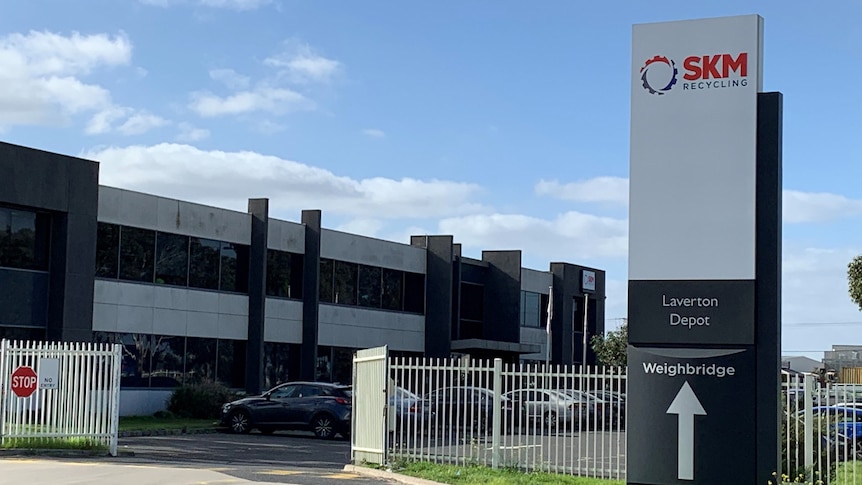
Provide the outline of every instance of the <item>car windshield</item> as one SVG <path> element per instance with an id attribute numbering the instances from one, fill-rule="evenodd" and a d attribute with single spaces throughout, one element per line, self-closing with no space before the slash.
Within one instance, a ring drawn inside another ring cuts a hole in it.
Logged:
<path id="1" fill-rule="evenodd" d="M 400 387 L 396 387 L 395 392 L 395 398 L 402 400 L 419 400 L 419 397 L 415 394 L 405 389 Z"/>

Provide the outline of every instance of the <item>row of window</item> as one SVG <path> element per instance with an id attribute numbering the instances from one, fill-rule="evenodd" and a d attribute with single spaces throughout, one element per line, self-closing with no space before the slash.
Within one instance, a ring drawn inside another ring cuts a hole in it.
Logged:
<path id="1" fill-rule="evenodd" d="M 94 332 L 94 341 L 98 343 L 120 343 L 123 347 L 121 386 L 128 388 L 169 388 L 187 384 L 216 380 L 234 388 L 242 388 L 245 384 L 246 354 L 246 341 L 208 338 L 103 332 Z M 297 371 L 290 371 L 291 366 L 290 359 L 293 353 L 295 360 L 299 355 L 299 345 L 267 342 L 264 349 L 264 369 L 265 387 L 269 388 L 289 380 Z"/>
<path id="2" fill-rule="evenodd" d="M 243 293 L 247 292 L 248 274 L 248 246 L 226 242 L 99 222 L 98 227 L 96 265 L 96 277 L 108 278 Z"/>
<path id="3" fill-rule="evenodd" d="M 320 262 L 320 301 L 324 302 L 425 314 L 425 275 L 421 274 L 323 258 Z"/>
<path id="4" fill-rule="evenodd" d="M 50 215 L 45 213 L 39 213 L 23 210 L 0 207 L 0 266 L 12 268 L 44 271 L 48 270 L 49 260 L 50 232 Z"/>

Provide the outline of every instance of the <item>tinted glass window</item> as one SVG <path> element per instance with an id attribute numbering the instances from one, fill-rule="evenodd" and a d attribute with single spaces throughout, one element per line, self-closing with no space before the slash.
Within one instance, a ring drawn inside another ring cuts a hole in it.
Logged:
<path id="1" fill-rule="evenodd" d="M 94 332 L 93 337 L 95 343 L 117 343 L 123 345 L 121 371 L 121 387 L 148 387 L 151 367 L 151 336 L 144 334 L 128 334 L 105 332 Z"/>
<path id="2" fill-rule="evenodd" d="M 333 303 L 335 301 L 334 296 L 333 283 L 334 265 L 334 261 L 329 259 L 320 259 L 320 271 L 319 298 L 321 302 Z"/>
<path id="3" fill-rule="evenodd" d="M 289 377 L 289 372 L 290 344 L 282 343 L 266 342 L 264 345 L 264 370 L 265 388 L 271 388 L 277 385 L 288 381 Z"/>
<path id="4" fill-rule="evenodd" d="M 246 341 L 219 339 L 217 353 L 217 379 L 224 384 L 233 388 L 239 388 L 244 387 L 245 383 L 246 353 Z"/>
<path id="5" fill-rule="evenodd" d="M 357 283 L 357 264 L 340 261 L 335 261 L 334 280 L 335 303 L 350 305 L 356 305 Z"/>
<path id="6" fill-rule="evenodd" d="M 382 296 L 381 307 L 390 310 L 402 310 L 403 272 L 396 270 L 383 268 L 382 271 Z"/>
<path id="7" fill-rule="evenodd" d="M 120 229 L 118 225 L 103 223 L 98 223 L 97 236 L 96 270 L 95 274 L 97 277 L 112 278 L 116 279 L 118 277 L 119 255 Z"/>
<path id="8" fill-rule="evenodd" d="M 150 379 L 150 387 L 175 387 L 182 384 L 185 347 L 185 338 L 174 336 L 152 336 L 152 371 Z"/>
<path id="9" fill-rule="evenodd" d="M 217 290 L 219 281 L 220 242 L 214 240 L 192 237 L 190 240 L 189 286 L 197 288 Z"/>
<path id="10" fill-rule="evenodd" d="M 533 292 L 523 292 L 522 304 L 524 305 L 522 310 L 524 316 L 523 325 L 529 327 L 539 327 L 540 323 L 539 319 L 540 315 L 540 294 Z"/>
<path id="11" fill-rule="evenodd" d="M 319 386 L 309 385 L 301 385 L 299 392 L 299 397 L 306 398 L 315 397 L 321 394 L 321 389 Z"/>
<path id="12" fill-rule="evenodd" d="M 155 231 L 122 226 L 121 230 L 120 247 L 120 279 L 145 282 L 153 282 L 155 243 Z"/>
<path id="13" fill-rule="evenodd" d="M 159 284 L 165 284 L 181 286 L 188 286 L 189 242 L 189 238 L 185 236 L 158 232 L 156 242 L 156 275 L 155 282 Z"/>
<path id="14" fill-rule="evenodd" d="M 266 290 L 268 296 L 302 299 L 302 282 L 303 262 L 302 255 L 287 252 L 272 250 L 267 250 L 267 286 Z"/>
<path id="15" fill-rule="evenodd" d="M 271 398 L 276 399 L 286 399 L 298 396 L 298 390 L 300 386 L 296 385 L 286 385 L 274 390 L 271 394 Z"/>
<path id="16" fill-rule="evenodd" d="M 378 308 L 381 306 L 381 268 L 363 265 L 359 265 L 358 270 L 358 304 L 365 307 Z"/>
<path id="17" fill-rule="evenodd" d="M 48 251 L 50 239 L 50 217 L 46 214 L 38 214 L 33 212 L 4 208 L 0 208 L 0 266 L 15 268 L 37 270 L 48 270 Z"/>
<path id="18" fill-rule="evenodd" d="M 404 285 L 404 310 L 410 312 L 424 314 L 425 294 L 425 278 L 424 274 L 405 272 Z"/>
<path id="19" fill-rule="evenodd" d="M 221 249 L 221 259 L 220 290 L 243 293 L 247 293 L 248 275 L 248 247 L 243 245 L 225 242 L 222 242 Z"/>
<path id="20" fill-rule="evenodd" d="M 484 312 L 484 287 L 480 285 L 461 283 L 461 290 L 460 313 L 461 319 L 476 321 L 482 321 Z"/>
<path id="21" fill-rule="evenodd" d="M 188 337 L 186 344 L 185 382 L 188 384 L 215 379 L 216 362 L 217 342 L 215 338 L 204 338 Z"/>

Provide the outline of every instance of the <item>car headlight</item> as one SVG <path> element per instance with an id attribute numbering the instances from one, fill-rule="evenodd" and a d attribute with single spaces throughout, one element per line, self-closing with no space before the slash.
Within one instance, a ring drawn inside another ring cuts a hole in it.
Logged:
<path id="1" fill-rule="evenodd" d="M 223 405 L 222 409 L 222 413 L 225 414 L 231 409 L 232 405 L 231 403 L 227 403 Z"/>

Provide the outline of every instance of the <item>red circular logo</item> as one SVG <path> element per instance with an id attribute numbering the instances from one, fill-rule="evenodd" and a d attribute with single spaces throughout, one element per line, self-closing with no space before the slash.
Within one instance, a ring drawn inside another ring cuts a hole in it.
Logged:
<path id="1" fill-rule="evenodd" d="M 11 374 L 11 390 L 19 397 L 26 398 L 33 394 L 37 388 L 37 375 L 31 367 L 25 366 L 20 366 Z"/>

